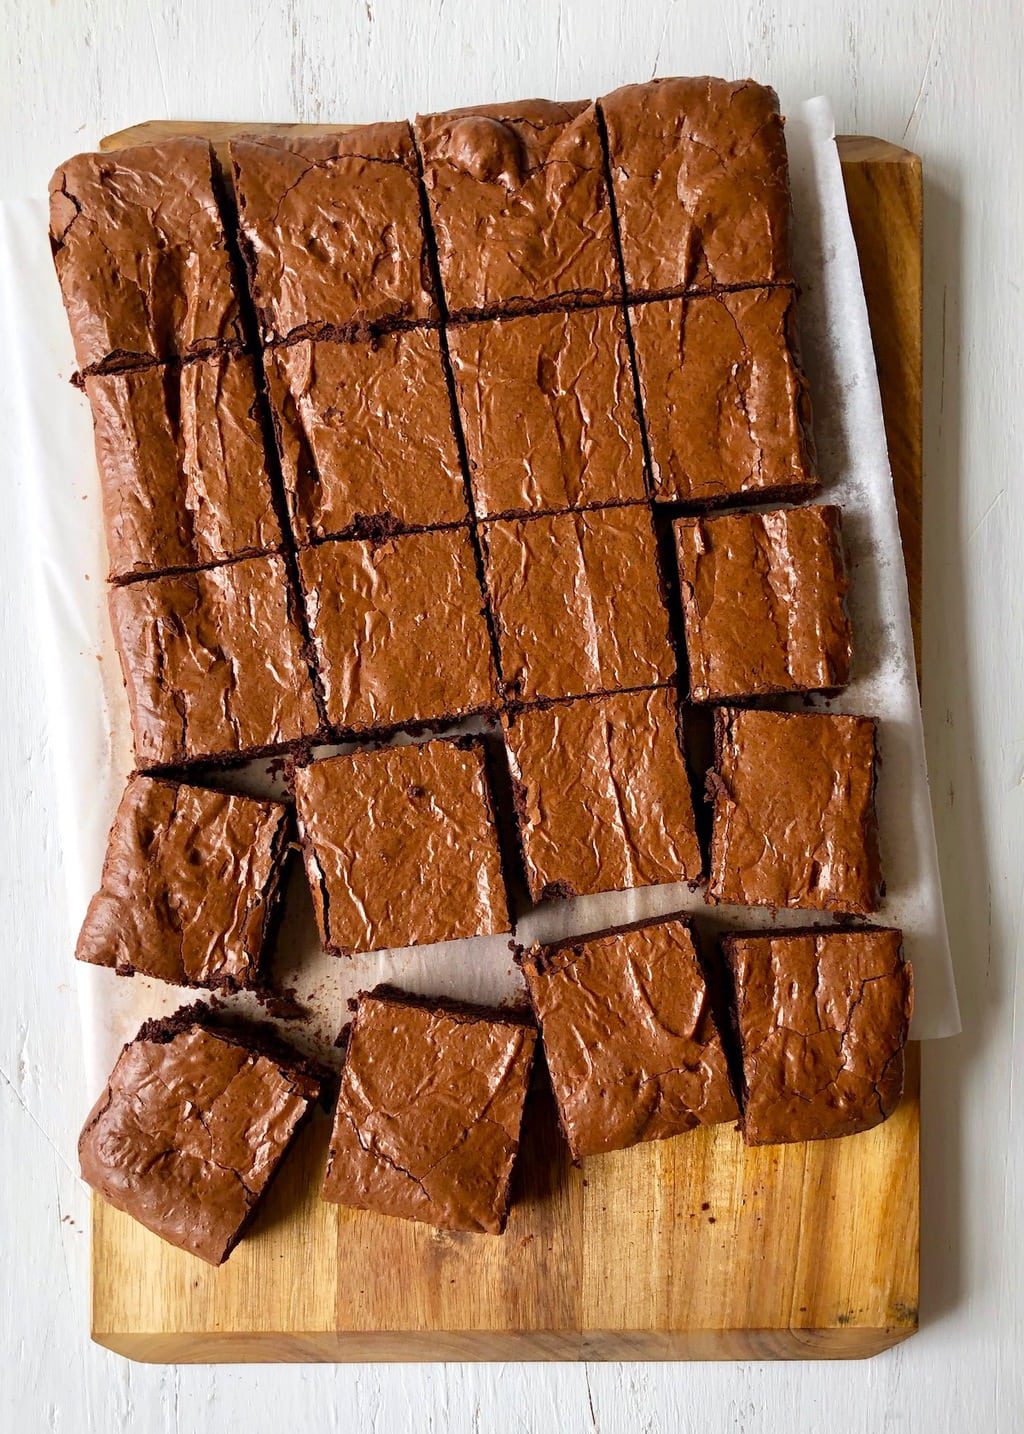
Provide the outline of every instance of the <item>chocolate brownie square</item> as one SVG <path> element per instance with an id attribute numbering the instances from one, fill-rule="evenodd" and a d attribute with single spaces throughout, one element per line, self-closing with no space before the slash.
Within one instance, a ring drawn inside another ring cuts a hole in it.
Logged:
<path id="1" fill-rule="evenodd" d="M 437 330 L 419 329 L 393 332 L 366 342 L 307 341 L 266 351 L 266 371 L 293 528 L 299 545 L 331 536 L 372 536 L 374 526 L 384 532 L 465 522 L 469 514 Z"/>
<path id="2" fill-rule="evenodd" d="M 179 985 L 232 990 L 258 986 L 266 936 L 278 897 L 291 829 L 289 810 L 284 804 L 136 775 L 129 779 L 110 832 L 100 887 L 92 899 L 78 939 L 76 959 L 115 969 L 119 975 L 141 974 Z"/>
<path id="3" fill-rule="evenodd" d="M 296 768 L 293 777 L 303 850 L 323 945 L 333 954 L 341 955 L 447 941 L 506 931 L 510 923 L 482 747 L 437 740 L 421 744 L 358 751 Z"/>
<path id="4" fill-rule="evenodd" d="M 884 1121 L 897 1106 L 903 1091 L 905 1046 L 913 1004 L 912 971 L 902 958 L 900 931 L 866 927 L 853 930 L 816 930 L 758 935 L 734 934 L 723 938 L 722 949 L 734 983 L 735 1021 L 742 1054 L 742 1125 L 745 1142 L 751 1145 L 839 1137 L 866 1130 Z"/>
<path id="5" fill-rule="evenodd" d="M 797 713 L 719 708 L 715 712 L 715 768 L 708 781 L 714 804 L 708 901 L 778 908 L 793 907 L 869 915 L 878 909 L 883 889 L 874 798 L 876 771 L 876 722 L 871 717 L 812 712 Z"/>
<path id="6" fill-rule="evenodd" d="M 413 723 L 449 721 L 497 708 L 497 677 L 472 544 L 466 529 L 451 529 L 402 535 L 386 540 L 352 540 L 322 543 L 299 552 L 299 563 L 309 622 L 329 723 L 342 732 L 382 732 Z"/>
<path id="7" fill-rule="evenodd" d="M 844 602 L 847 583 L 840 535 L 840 509 L 821 506 L 681 519 L 673 524 L 690 674 L 690 696 L 695 701 L 729 699 L 773 693 L 839 689 L 849 681 L 852 636 Z"/>
<path id="8" fill-rule="evenodd" d="M 224 760 L 253 756 L 315 736 L 320 724 L 302 633 L 296 621 L 285 562 L 280 556 L 244 559 L 197 572 L 140 579 L 109 590 L 110 616 L 128 695 L 137 761 L 141 768 L 185 763 L 200 759 Z"/>
<path id="9" fill-rule="evenodd" d="M 620 506 L 549 516 L 488 522 L 481 530 L 486 578 L 499 646 L 503 678 L 508 694 L 516 700 L 531 701 L 655 685 L 672 680 L 676 664 L 669 638 L 669 620 L 663 599 L 656 542 L 651 516 L 646 507 Z"/>
<path id="10" fill-rule="evenodd" d="M 325 1200 L 423 1223 L 445 1230 L 500 1234 L 505 1227 L 512 1173 L 535 1044 L 534 1027 L 496 1012 L 418 999 L 379 989 L 360 998 L 350 1032 L 323 1190 Z"/>
<path id="11" fill-rule="evenodd" d="M 93 414 L 111 577 L 115 579 L 170 569 L 191 568 L 277 549 L 282 541 L 268 473 L 251 358 L 224 352 L 186 364 L 165 364 L 124 372 L 86 376 L 84 383 Z"/>
<path id="12" fill-rule="evenodd" d="M 242 341 L 243 335 L 225 231 L 214 189 L 212 149 L 206 140 L 181 138 L 109 152 L 80 154 L 59 167 L 50 182 L 50 241 L 80 369 L 129 367 L 159 360 L 189 357 Z"/>
<path id="13" fill-rule="evenodd" d="M 621 309 L 609 307 L 517 317 L 451 327 L 448 339 L 477 513 L 482 516 L 506 516 L 645 499 L 643 458 L 624 317 Z"/>
<path id="14" fill-rule="evenodd" d="M 730 1085 L 724 1049 L 714 1020 L 689 921 L 669 917 L 533 948 L 522 957 L 522 967 L 539 1027 L 560 1122 L 574 1160 L 736 1119 L 739 1112 Z"/>
<path id="15" fill-rule="evenodd" d="M 623 87 L 599 102 L 606 129 L 615 203 L 628 292 L 636 296 L 699 287 L 791 283 L 789 175 L 783 123 L 774 91 L 749 80 L 735 82 L 699 77 L 662 79 Z"/>
<path id="16" fill-rule="evenodd" d="M 169 1243 L 215 1265 L 223 1263 L 241 1238 L 293 1138 L 319 1096 L 320 1080 L 297 1055 L 253 1033 L 211 1025 L 211 1012 L 197 1004 L 164 1019 L 147 1021 L 132 1041 L 125 1045 L 79 1137 L 81 1177 L 108 1201 Z"/>
<path id="17" fill-rule="evenodd" d="M 620 289 L 601 146 L 594 107 L 590 102 L 560 103 L 531 99 L 520 103 L 497 104 L 417 117 L 416 131 L 447 308 L 456 315 L 510 312 L 617 297 Z"/>
<path id="18" fill-rule="evenodd" d="M 242 248 L 249 272 L 250 288 L 265 341 L 311 336 L 325 332 L 349 333 L 374 325 L 390 326 L 435 319 L 438 313 L 432 290 L 423 229 L 417 162 L 410 126 L 404 122 L 371 125 L 333 134 L 241 138 L 230 144 Z"/>
<path id="19" fill-rule="evenodd" d="M 674 693 L 665 688 L 548 704 L 505 716 L 503 726 L 515 796 L 516 811 L 530 893 L 534 901 L 699 879 L 702 866 Z"/>
<path id="20" fill-rule="evenodd" d="M 639 304 L 630 312 L 638 373 L 650 449 L 654 498 L 708 506 L 749 498 L 779 501 L 813 495 L 819 486 L 810 439 L 810 406 L 806 384 L 795 353 L 795 297 L 792 290 L 777 287 Z"/>

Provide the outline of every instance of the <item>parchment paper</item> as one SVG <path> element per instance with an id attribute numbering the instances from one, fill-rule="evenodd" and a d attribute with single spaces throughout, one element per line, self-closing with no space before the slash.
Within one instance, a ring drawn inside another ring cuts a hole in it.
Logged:
<path id="1" fill-rule="evenodd" d="M 915 1038 L 954 1034 L 960 1027 L 937 866 L 903 561 L 865 304 L 828 103 L 819 97 L 800 106 L 787 122 L 795 208 L 802 344 L 814 402 L 815 427 L 826 500 L 841 503 L 851 576 L 850 603 L 856 650 L 853 681 L 840 700 L 820 705 L 879 716 L 881 763 L 877 795 L 887 896 L 878 920 L 902 927 L 916 982 Z M 9 438 L 32 491 L 40 606 L 39 640 L 47 652 L 62 840 L 72 922 L 79 923 L 100 874 L 108 826 L 132 763 L 127 707 L 104 605 L 106 564 L 90 417 L 86 399 L 68 385 L 75 361 L 49 253 L 45 203 L 34 200 L 0 206 L 0 274 L 7 382 L 15 387 L 22 424 Z M 493 1002 L 518 996 L 522 988 L 505 936 L 339 960 L 321 953 L 300 861 L 292 866 L 273 980 L 281 988 L 292 986 L 309 1019 L 284 1023 L 287 1036 L 325 1054 L 347 1019 L 346 1001 L 355 992 L 384 979 L 414 991 Z M 806 925 L 809 913 L 709 907 L 686 886 L 663 886 L 548 904 L 520 921 L 517 940 L 558 937 L 673 911 L 696 912 L 719 928 Z M 77 972 L 90 1091 L 99 1089 L 120 1046 L 146 1017 L 175 1009 L 189 994 L 158 982 L 74 963 L 68 951 L 69 968 Z M 230 777 L 252 791 L 273 790 L 264 764 Z M 266 1016 L 250 995 L 230 1003 Z"/>

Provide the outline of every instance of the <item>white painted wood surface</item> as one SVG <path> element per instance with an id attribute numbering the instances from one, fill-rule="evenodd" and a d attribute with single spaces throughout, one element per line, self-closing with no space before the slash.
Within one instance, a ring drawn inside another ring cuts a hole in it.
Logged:
<path id="1" fill-rule="evenodd" d="M 368 121 L 441 105 L 528 94 L 574 98 L 657 73 L 752 74 L 775 84 L 784 100 L 828 92 L 842 128 L 899 140 L 924 154 L 926 179 L 925 717 L 942 860 L 965 1032 L 925 1050 L 922 1332 L 870 1364 L 197 1368 L 134 1367 L 90 1345 L 86 1334 L 87 1198 L 74 1173 L 76 1131 L 90 1094 L 83 1090 L 60 852 L 56 849 L 43 680 L 19 508 L 19 476 L 3 458 L 7 504 L 0 532 L 0 734 L 0 884 L 5 977 L 0 1008 L 0 1430 L 35 1431 L 269 1431 L 284 1427 L 349 1430 L 696 1431 L 1012 1431 L 1024 1428 L 1024 1131 L 1021 954 L 1024 873 L 1024 488 L 1020 415 L 1024 373 L 1024 164 L 1024 21 L 1019 0 L 703 0 L 261 0 L 6 0 L 0 9 L 0 197 L 42 192 L 56 162 L 112 129 L 154 115 Z"/>

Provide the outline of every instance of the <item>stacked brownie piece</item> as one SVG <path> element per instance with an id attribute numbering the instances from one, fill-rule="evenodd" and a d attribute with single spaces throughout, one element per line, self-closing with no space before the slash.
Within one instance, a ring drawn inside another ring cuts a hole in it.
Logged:
<path id="1" fill-rule="evenodd" d="M 51 182 L 51 236 L 85 392 L 93 409 L 110 563 L 110 613 L 128 691 L 137 760 L 77 950 L 84 961 L 223 992 L 258 985 L 288 845 L 298 838 L 325 949 L 344 957 L 513 930 L 485 740 L 444 731 L 471 718 L 500 725 L 525 883 L 532 903 L 705 879 L 707 903 L 866 917 L 878 911 L 884 889 L 874 808 L 875 720 L 784 705 L 846 687 L 852 654 L 839 509 L 802 503 L 820 491 L 797 341 L 787 156 L 777 98 L 761 85 L 699 78 L 628 86 L 597 102 L 496 104 L 355 129 L 237 137 L 218 158 L 204 140 L 183 139 L 69 161 Z M 519 953 L 565 1134 L 574 1159 L 738 1118 L 750 1143 L 851 1133 L 883 1120 L 899 1097 L 911 989 L 897 931 L 867 927 L 730 935 L 715 955 L 688 921 L 672 916 Z M 374 991 L 358 1000 L 336 1116 L 324 1198 L 464 1231 L 503 1228 L 535 1030 L 506 1015 Z M 86 1178 L 167 1238 L 215 1261 L 227 1253 L 316 1088 L 315 1076 L 188 1010 L 129 1044 L 82 1139 Z M 186 781 L 198 763 L 225 768 L 264 753 L 288 756 L 293 803 L 263 802 Z M 707 786 L 710 841 L 699 837 L 684 729 L 695 707 L 711 708 L 716 750 Z M 159 1138 L 174 1156 L 164 1185 L 148 1154 Z M 254 1102 L 240 1128 L 233 1071 Z M 315 759 L 313 746 L 341 740 L 356 749 Z"/>

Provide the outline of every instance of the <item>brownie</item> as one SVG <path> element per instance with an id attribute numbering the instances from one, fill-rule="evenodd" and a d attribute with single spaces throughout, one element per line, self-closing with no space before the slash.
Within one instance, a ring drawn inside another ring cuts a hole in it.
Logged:
<path id="1" fill-rule="evenodd" d="M 674 694 L 666 688 L 548 704 L 506 716 L 503 724 L 530 895 L 534 901 L 699 879 L 702 866 Z"/>
<path id="2" fill-rule="evenodd" d="M 417 117 L 416 127 L 442 282 L 448 308 L 454 314 L 512 312 L 559 303 L 595 301 L 616 296 L 620 290 L 603 158 L 594 105 L 587 102 L 559 103 L 542 100 L 526 100 Z"/>
<path id="3" fill-rule="evenodd" d="M 346 132 L 308 136 L 251 137 L 231 141 L 230 149 L 243 253 L 249 272 L 250 288 L 264 340 L 307 337 L 326 332 L 350 333 L 370 325 L 393 325 L 437 318 L 426 254 L 416 156 L 410 127 L 405 121 L 369 125 Z"/>
<path id="4" fill-rule="evenodd" d="M 506 1221 L 511 1173 L 518 1149 L 520 1126 L 535 1045 L 534 1027 L 495 1012 L 425 1001 L 378 989 L 360 997 L 351 1028 L 323 1190 L 325 1200 L 433 1225 L 439 1229 L 501 1234 Z"/>
<path id="5" fill-rule="evenodd" d="M 840 510 L 832 505 L 680 519 L 674 525 L 692 700 L 703 701 L 796 691 L 835 690 L 848 683 L 851 657 L 851 632 L 844 601 L 847 583 L 840 535 Z"/>
<path id="6" fill-rule="evenodd" d="M 654 498 L 707 506 L 753 496 L 776 500 L 811 496 L 819 488 L 810 433 L 810 404 L 806 383 L 796 356 L 795 325 L 796 299 L 792 290 L 777 287 L 638 304 L 630 315 L 650 450 Z"/>
<path id="7" fill-rule="evenodd" d="M 124 372 L 87 376 L 84 381 L 93 416 L 111 575 L 113 579 L 163 570 L 196 567 L 279 548 L 282 539 L 268 473 L 251 358 L 223 352 L 188 364 L 163 364 Z"/>
<path id="8" fill-rule="evenodd" d="M 605 125 L 627 290 L 633 294 L 648 294 L 714 285 L 754 285 L 791 282 L 789 177 L 783 123 L 774 91 L 748 80 L 735 82 L 699 77 L 662 79 L 623 87 L 599 102 Z"/>
<path id="9" fill-rule="evenodd" d="M 109 1202 L 170 1243 L 214 1265 L 222 1264 L 237 1244 L 295 1134 L 319 1096 L 320 1082 L 305 1062 L 242 1031 L 210 1027 L 207 1008 L 193 1006 L 162 1020 L 148 1021 L 123 1048 L 103 1092 L 86 1121 L 78 1142 L 82 1178 Z"/>
<path id="10" fill-rule="evenodd" d="M 298 556 L 309 621 L 329 723 L 343 732 L 383 732 L 412 723 L 448 721 L 494 709 L 498 701 L 497 678 L 472 543 L 466 529 L 452 529 L 402 535 L 381 541 L 374 539 L 328 542 L 304 549 Z"/>
<path id="11" fill-rule="evenodd" d="M 482 530 L 485 570 L 507 692 L 517 700 L 530 701 L 655 685 L 672 679 L 676 662 L 669 640 L 669 620 L 662 596 L 656 541 L 649 510 L 638 506 L 617 506 L 581 512 L 490 522 Z"/>
<path id="12" fill-rule="evenodd" d="M 371 536 L 373 527 L 397 530 L 465 522 L 469 515 L 437 330 L 419 329 L 393 332 L 368 342 L 307 341 L 266 351 L 266 371 L 294 532 L 299 544 L 334 536 Z"/>
<path id="13" fill-rule="evenodd" d="M 128 695 L 137 763 L 142 768 L 187 762 L 201 758 L 225 759 L 251 756 L 313 736 L 320 726 L 302 635 L 295 618 L 285 562 L 280 556 L 245 559 L 192 573 L 145 578 L 109 590 L 110 615 Z"/>
<path id="14" fill-rule="evenodd" d="M 508 931 L 510 922 L 482 745 L 435 740 L 419 744 L 363 750 L 297 767 L 293 777 L 302 847 L 324 949 L 337 956 L 453 940 Z"/>
<path id="15" fill-rule="evenodd" d="M 714 804 L 708 901 L 768 907 L 794 907 L 868 915 L 879 908 L 882 886 L 875 805 L 876 727 L 875 718 L 815 712 L 798 713 L 718 708 L 715 712 L 715 768 L 708 781 Z"/>
<path id="16" fill-rule="evenodd" d="M 226 235 L 214 190 L 212 149 L 205 139 L 180 138 L 101 154 L 81 154 L 69 160 L 56 171 L 50 183 L 50 240 L 79 366 L 86 371 L 192 356 L 242 341 L 242 330 Z"/>
<path id="17" fill-rule="evenodd" d="M 495 516 L 559 510 L 645 498 L 642 451 L 623 312 L 605 307 L 474 323 L 449 329 L 448 338 L 477 514 Z"/>
<path id="18" fill-rule="evenodd" d="M 110 832 L 100 887 L 92 899 L 75 948 L 78 960 L 115 969 L 119 975 L 141 974 L 179 985 L 231 990 L 257 986 L 268 927 L 278 896 L 291 828 L 289 809 L 283 804 L 137 775 L 130 777 Z"/>
<path id="19" fill-rule="evenodd" d="M 734 983 L 735 1023 L 742 1054 L 742 1127 L 746 1144 L 755 1145 L 838 1137 L 869 1129 L 885 1120 L 901 1099 L 904 1077 L 904 1050 L 913 1004 L 912 974 L 901 953 L 902 938 L 899 930 L 864 927 L 853 930 L 824 929 L 759 935 L 737 934 L 726 936 L 721 944 Z"/>
<path id="20" fill-rule="evenodd" d="M 617 928 L 546 946 L 536 945 L 522 957 L 522 967 L 539 1027 L 560 1122 L 574 1160 L 736 1119 L 739 1112 L 730 1085 L 723 1044 L 714 1020 L 689 921 L 671 917 Z"/>

